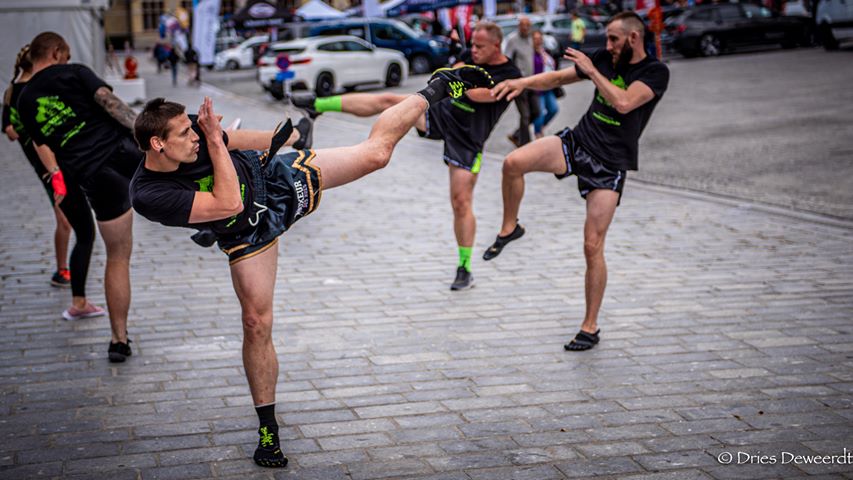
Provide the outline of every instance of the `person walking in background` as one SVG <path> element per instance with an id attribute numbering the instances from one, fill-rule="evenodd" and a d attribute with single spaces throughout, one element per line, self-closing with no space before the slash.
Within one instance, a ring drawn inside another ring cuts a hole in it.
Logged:
<path id="1" fill-rule="evenodd" d="M 531 30 L 531 22 L 529 18 L 522 15 L 519 19 L 518 29 L 507 36 L 505 54 L 515 65 L 525 77 L 533 75 L 533 59 L 534 51 Z M 514 99 L 520 115 L 518 130 L 508 136 L 509 140 L 517 146 L 525 145 L 531 141 L 530 126 L 539 115 L 539 101 L 533 92 L 525 91 Z"/>
<path id="2" fill-rule="evenodd" d="M 171 69 L 172 83 L 173 86 L 177 86 L 178 68 L 180 57 L 177 50 L 177 46 L 173 43 L 170 48 L 167 58 Z"/>
<path id="3" fill-rule="evenodd" d="M 544 126 L 548 124 L 559 111 L 556 92 L 563 87 L 557 87 L 556 89 L 537 92 L 535 94 L 538 99 L 540 114 L 534 121 L 534 132 L 537 139 L 542 138 Z M 534 59 L 534 74 L 553 71 L 556 70 L 556 62 L 547 52 L 544 47 L 543 34 L 539 31 L 533 31 Z"/>
<path id="4" fill-rule="evenodd" d="M 189 79 L 188 84 L 197 86 L 201 84 L 200 75 L 200 67 L 198 58 L 198 54 L 193 46 L 191 44 L 185 53 L 185 60 L 187 64 L 189 73 Z"/>
<path id="5" fill-rule="evenodd" d="M 572 47 L 576 50 L 581 50 L 585 40 L 586 30 L 586 26 L 584 20 L 579 17 L 577 11 L 572 11 L 571 36 Z"/>
<path id="6" fill-rule="evenodd" d="M 29 162 L 39 177 L 53 207 L 57 223 L 54 239 L 56 252 L 57 270 L 51 280 L 51 285 L 63 287 L 71 286 L 72 294 L 72 306 L 63 312 L 63 319 L 72 320 L 102 316 L 106 313 L 102 308 L 88 302 L 85 292 L 85 288 L 95 236 L 94 223 L 88 202 L 76 181 L 64 178 L 55 158 L 49 150 L 38 153 L 22 123 L 16 106 L 19 98 L 26 84 L 32 76 L 32 63 L 29 58 L 29 44 L 18 53 L 13 81 L 5 95 L 2 117 L 2 124 L 4 131 L 11 141 L 17 140 Z M 70 271 L 67 262 L 67 247 L 72 227 L 76 238 L 70 259 Z"/>

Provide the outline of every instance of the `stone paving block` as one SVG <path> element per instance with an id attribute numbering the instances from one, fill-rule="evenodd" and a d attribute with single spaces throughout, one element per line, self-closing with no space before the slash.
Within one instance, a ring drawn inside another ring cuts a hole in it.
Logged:
<path id="1" fill-rule="evenodd" d="M 357 463 L 348 465 L 349 474 L 353 480 L 367 480 L 383 478 L 397 478 L 409 475 L 414 475 L 431 473 L 432 469 L 422 461 L 413 459 L 408 459 L 394 461 Z"/>
<path id="2" fill-rule="evenodd" d="M 340 466 L 324 466 L 308 468 L 294 468 L 289 465 L 288 468 L 275 472 L 274 477 L 277 480 L 350 480 L 351 476 Z"/>
<path id="3" fill-rule="evenodd" d="M 468 476 L 473 480 L 555 480 L 565 478 L 559 470 L 552 466 L 517 467 L 490 469 L 468 470 Z"/>
<path id="4" fill-rule="evenodd" d="M 130 469 L 135 469 L 148 468 L 158 466 L 158 462 L 155 456 L 151 454 L 137 454 L 135 455 L 123 455 L 85 459 L 71 459 L 65 462 L 65 473 L 70 474 L 105 475 L 113 475 L 115 472 Z"/>
<path id="5" fill-rule="evenodd" d="M 356 449 L 371 447 L 384 446 L 388 445 L 392 443 L 391 439 L 386 434 L 376 433 L 369 434 L 347 435 L 322 438 L 316 440 L 323 450 L 333 450 Z"/>
<path id="6" fill-rule="evenodd" d="M 210 467 L 205 464 L 194 464 L 192 465 L 183 465 L 171 467 L 165 467 L 146 469 L 142 469 L 140 473 L 143 479 L 166 480 L 177 480 L 201 478 L 209 478 L 211 475 Z"/>
<path id="7" fill-rule="evenodd" d="M 634 460 L 648 470 L 655 471 L 674 469 L 681 469 L 693 467 L 702 467 L 720 465 L 715 457 L 704 450 L 683 450 L 681 451 L 668 452 L 660 454 L 653 454 L 637 455 L 633 456 Z"/>
<path id="8" fill-rule="evenodd" d="M 334 465 L 345 465 L 358 462 L 365 462 L 370 459 L 363 450 L 335 450 L 337 451 L 302 454 L 289 457 L 292 461 L 295 459 L 299 466 L 307 468 Z"/>
<path id="9" fill-rule="evenodd" d="M 711 480 L 712 477 L 705 473 L 699 470 L 688 469 L 690 470 L 682 470 L 675 472 L 655 473 L 635 475 L 632 475 L 621 477 L 627 480 Z"/>
<path id="10" fill-rule="evenodd" d="M 748 429 L 750 427 L 743 422 L 734 418 L 728 419 L 714 419 L 674 422 L 662 424 L 662 427 L 678 435 L 735 431 Z"/>
<path id="11" fill-rule="evenodd" d="M 643 468 L 629 458 L 623 457 L 613 457 L 615 458 L 598 459 L 560 463 L 555 466 L 568 478 L 589 478 L 597 476 L 616 476 L 623 478 L 629 473 L 643 471 Z"/>

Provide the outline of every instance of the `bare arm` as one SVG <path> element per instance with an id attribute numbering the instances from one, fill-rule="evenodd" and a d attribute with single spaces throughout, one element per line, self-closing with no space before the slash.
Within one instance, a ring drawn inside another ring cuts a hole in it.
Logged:
<path id="1" fill-rule="evenodd" d="M 502 82 L 492 89 L 491 95 L 497 100 L 504 98 L 511 100 L 518 96 L 524 89 L 530 89 L 540 91 L 547 91 L 562 85 L 573 83 L 579 81 L 580 79 L 574 66 L 565 69 L 537 74 L 532 76 L 508 80 Z"/>
<path id="2" fill-rule="evenodd" d="M 8 125 L 5 129 L 4 133 L 6 134 L 10 141 L 14 141 L 18 139 L 18 135 L 13 126 L 12 125 Z"/>
<path id="3" fill-rule="evenodd" d="M 55 180 L 59 180 L 63 189 L 65 184 L 64 179 L 55 179 L 52 177 L 60 171 L 55 155 L 47 145 L 40 145 L 33 143 L 37 154 L 42 164 L 48 172 L 42 180 L 45 182 L 50 182 L 54 187 L 54 200 L 57 207 L 63 200 L 65 195 L 57 191 L 57 186 L 52 182 Z"/>
<path id="4" fill-rule="evenodd" d="M 275 132 L 273 131 L 243 130 L 233 130 L 228 133 L 228 150 L 264 150 L 270 147 L 272 138 Z M 294 130 L 285 145 L 290 146 L 299 139 L 299 131 Z"/>
<path id="5" fill-rule="evenodd" d="M 654 93 L 647 85 L 639 81 L 634 81 L 624 90 L 612 83 L 596 69 L 589 57 L 579 51 L 569 48 L 566 52 L 566 58 L 575 62 L 577 68 L 581 69 L 590 78 L 606 101 L 610 103 L 619 113 L 624 114 L 628 113 L 648 102 L 654 98 Z"/>
<path id="6" fill-rule="evenodd" d="M 243 212 L 243 204 L 238 177 L 230 156 L 223 140 L 218 118 L 213 112 L 212 101 L 206 96 L 199 110 L 198 123 L 205 136 L 208 150 L 213 167 L 213 176 L 214 180 L 212 192 L 196 192 L 189 218 L 189 223 L 199 223 L 224 219 Z"/>
<path id="7" fill-rule="evenodd" d="M 59 168 L 54 154 L 50 148 L 46 145 L 40 145 L 33 143 L 36 151 L 43 165 L 47 170 L 49 172 L 55 172 Z"/>
<path id="8" fill-rule="evenodd" d="M 95 93 L 94 98 L 95 102 L 102 107 L 105 111 L 122 125 L 132 131 L 137 115 L 130 107 L 117 97 L 113 93 L 108 87 L 100 87 Z"/>

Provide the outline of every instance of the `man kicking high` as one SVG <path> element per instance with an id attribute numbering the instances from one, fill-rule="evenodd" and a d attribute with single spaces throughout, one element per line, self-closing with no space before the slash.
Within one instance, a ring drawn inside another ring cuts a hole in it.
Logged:
<path id="1" fill-rule="evenodd" d="M 229 258 L 233 286 L 242 307 L 243 341 L 243 362 L 259 422 L 259 443 L 253 457 L 256 464 L 267 467 L 284 467 L 288 462 L 280 448 L 275 410 L 275 394 L 278 375 L 278 363 L 272 339 L 273 299 L 277 265 L 277 238 L 296 221 L 314 211 L 319 204 L 323 190 L 346 184 L 387 165 L 394 147 L 430 106 L 449 95 L 460 96 L 469 88 L 488 87 L 494 85 L 486 71 L 472 66 L 464 66 L 453 70 L 445 69 L 435 73 L 426 88 L 384 112 L 374 125 L 367 140 L 357 145 L 313 151 L 305 150 L 277 155 L 277 148 L 292 141 L 290 122 L 278 130 L 266 151 L 258 151 L 268 146 L 242 140 L 241 150 L 229 150 L 229 137 L 223 134 L 210 99 L 206 97 L 196 120 L 187 115 L 183 105 L 159 99 L 150 101 L 136 120 L 135 137 L 146 156 L 130 184 L 133 209 L 150 220 L 169 226 L 192 227 L 201 231 L 193 237 L 198 243 L 209 245 L 216 241 Z"/>
<path id="2" fill-rule="evenodd" d="M 473 193 L 481 163 L 483 147 L 492 130 L 509 104 L 507 100 L 493 98 L 488 90 L 482 89 L 468 92 L 458 98 L 449 98 L 430 107 L 415 125 L 421 137 L 444 141 L 444 162 L 448 165 L 450 178 L 450 196 L 454 219 L 454 231 L 458 245 L 459 260 L 455 279 L 450 290 L 461 290 L 473 287 L 473 276 L 471 272 L 471 254 L 476 234 L 476 220 L 473 213 Z M 496 24 L 489 22 L 480 22 L 474 27 L 471 49 L 461 55 L 461 63 L 471 63 L 486 70 L 496 82 L 521 77 L 521 71 L 501 52 L 502 32 Z M 405 95 L 390 93 L 354 93 L 341 96 L 318 98 L 299 96 L 292 97 L 294 105 L 307 110 L 315 115 L 327 111 L 340 111 L 362 117 L 375 115 L 405 99 Z"/>
<path id="3" fill-rule="evenodd" d="M 585 279 L 586 313 L 579 332 L 564 349 L 574 351 L 591 349 L 600 341 L 597 319 L 605 290 L 607 275 L 604 253 L 605 236 L 622 195 L 627 170 L 637 170 L 639 138 L 668 85 L 669 71 L 663 63 L 646 55 L 643 47 L 644 23 L 634 12 L 623 12 L 614 16 L 607 25 L 607 48 L 594 52 L 591 58 L 578 50 L 568 49 L 565 57 L 575 63 L 573 67 L 501 83 L 492 90 L 496 98 L 514 98 L 526 89 L 543 91 L 588 78 L 597 86 L 591 105 L 574 130 L 567 128 L 555 136 L 542 138 L 511 152 L 504 161 L 502 187 L 504 209 L 502 228 L 494 243 L 484 254 L 484 260 L 495 258 L 508 243 L 521 237 L 525 231 L 517 222 L 520 203 L 524 193 L 524 174 L 537 171 L 554 173 L 558 180 L 576 174 L 581 197 L 586 199 L 586 221 L 584 227 L 584 251 L 587 267 Z"/>

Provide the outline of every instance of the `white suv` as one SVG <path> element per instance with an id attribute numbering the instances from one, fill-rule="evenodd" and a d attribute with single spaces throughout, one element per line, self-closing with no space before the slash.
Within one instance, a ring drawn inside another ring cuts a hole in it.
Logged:
<path id="1" fill-rule="evenodd" d="M 268 35 L 258 35 L 250 38 L 244 41 L 237 46 L 220 52 L 215 55 L 214 64 L 215 69 L 220 70 L 224 69 L 233 70 L 255 67 L 255 60 L 258 56 L 259 48 L 270 41 Z"/>
<path id="2" fill-rule="evenodd" d="M 828 50 L 834 50 L 838 48 L 841 41 L 848 40 L 853 40 L 853 0 L 821 0 L 817 7 L 817 12 L 815 22 L 819 35 L 824 46 Z"/>

